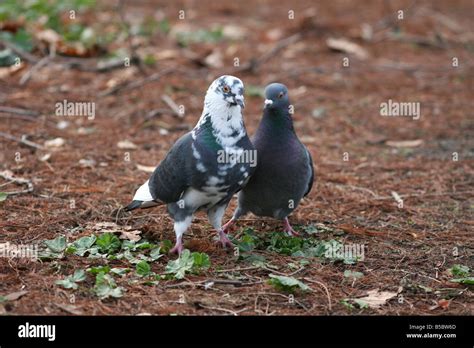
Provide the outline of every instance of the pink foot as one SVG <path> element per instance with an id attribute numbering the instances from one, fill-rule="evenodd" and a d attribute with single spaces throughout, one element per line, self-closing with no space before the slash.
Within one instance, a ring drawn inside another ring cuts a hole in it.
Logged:
<path id="1" fill-rule="evenodd" d="M 181 240 L 177 240 L 175 245 L 169 252 L 173 254 L 173 253 L 176 254 L 181 255 L 182 251 L 183 251 L 183 247 L 182 242 Z"/>
<path id="2" fill-rule="evenodd" d="M 235 223 L 235 221 L 236 220 L 232 219 L 230 220 L 222 227 L 222 231 L 226 234 L 228 234 Z"/>
<path id="3" fill-rule="evenodd" d="M 288 218 L 285 218 L 284 221 L 284 232 L 285 232 L 290 236 L 296 237 L 299 236 L 299 233 L 294 230 L 291 226 L 288 220 Z"/>
<path id="4" fill-rule="evenodd" d="M 234 246 L 227 236 L 225 232 L 224 232 L 222 228 L 219 232 L 220 241 L 223 247 L 223 248 L 230 247 L 228 248 L 233 248 Z"/>

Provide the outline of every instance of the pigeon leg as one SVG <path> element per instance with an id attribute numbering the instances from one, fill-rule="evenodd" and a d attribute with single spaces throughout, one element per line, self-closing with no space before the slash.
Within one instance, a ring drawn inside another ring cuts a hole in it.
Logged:
<path id="1" fill-rule="evenodd" d="M 233 248 L 234 246 L 227 236 L 225 232 L 224 232 L 222 228 L 219 232 L 220 241 L 223 247 L 223 248 L 230 247 L 228 248 Z"/>
<path id="2" fill-rule="evenodd" d="M 239 218 L 247 213 L 247 211 L 243 209 L 243 208 L 239 206 L 235 212 L 233 216 L 222 228 L 223 232 L 227 234 L 229 233 L 231 229 L 235 224 Z"/>
<path id="3" fill-rule="evenodd" d="M 182 239 L 183 235 L 190 225 L 192 221 L 193 217 L 192 215 L 184 218 L 184 220 L 180 221 L 175 221 L 174 225 L 174 229 L 176 237 L 176 243 L 174 247 L 170 250 L 170 253 L 177 253 L 179 256 L 183 250 L 183 248 Z"/>
<path id="4" fill-rule="evenodd" d="M 226 234 L 228 234 L 233 226 L 235 225 L 236 220 L 233 218 L 227 222 L 222 228 L 222 231 Z"/>
<path id="5" fill-rule="evenodd" d="M 214 228 L 218 231 L 219 235 L 219 240 L 224 248 L 228 246 L 232 248 L 234 246 L 228 238 L 224 230 L 221 226 L 222 218 L 224 214 L 227 203 L 219 206 L 214 207 L 208 211 L 208 216 L 210 221 Z"/>
<path id="6" fill-rule="evenodd" d="M 181 254 L 183 250 L 183 246 L 181 238 L 179 239 L 177 239 L 175 246 L 169 251 L 170 253 L 175 254 L 181 255 Z"/>
<path id="7" fill-rule="evenodd" d="M 299 233 L 294 230 L 290 224 L 288 219 L 286 216 L 284 219 L 284 233 L 285 231 L 288 235 L 296 237 L 297 236 L 299 236 Z"/>

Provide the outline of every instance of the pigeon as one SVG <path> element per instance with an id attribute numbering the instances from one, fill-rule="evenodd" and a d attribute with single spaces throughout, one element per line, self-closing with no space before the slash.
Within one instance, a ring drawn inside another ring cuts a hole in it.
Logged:
<path id="1" fill-rule="evenodd" d="M 226 208 L 233 195 L 243 188 L 255 170 L 256 166 L 254 148 L 247 134 L 242 115 L 244 104 L 244 85 L 239 78 L 228 75 L 224 75 L 213 81 L 206 93 L 202 115 L 193 130 L 184 135 L 173 145 L 164 159 L 155 169 L 151 176 L 136 192 L 131 203 L 125 207 L 126 211 L 166 204 L 168 212 L 174 222 L 174 230 L 176 237 L 176 244 L 169 252 L 181 254 L 183 247 L 182 237 L 192 222 L 194 212 L 201 210 L 206 211 L 211 224 L 218 232 L 223 248 L 232 244 L 222 229 L 222 219 Z"/>
<path id="2" fill-rule="evenodd" d="M 290 104 L 287 87 L 279 83 L 272 83 L 266 87 L 263 117 L 252 141 L 258 154 L 257 167 L 245 188 L 238 195 L 238 206 L 231 220 L 223 226 L 225 234 L 239 217 L 250 212 L 258 216 L 272 217 L 284 221 L 284 231 L 288 234 L 294 236 L 299 235 L 291 226 L 288 220 L 288 216 L 298 205 L 301 199 L 311 191 L 314 179 L 314 172 L 312 159 L 308 150 L 299 140 L 294 130 L 290 109 Z"/>

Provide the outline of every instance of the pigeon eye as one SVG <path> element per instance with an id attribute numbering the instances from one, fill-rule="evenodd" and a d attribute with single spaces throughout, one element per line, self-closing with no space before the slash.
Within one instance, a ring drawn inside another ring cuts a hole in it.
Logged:
<path id="1" fill-rule="evenodd" d="M 230 92 L 230 88 L 228 86 L 224 86 L 223 88 L 223 92 L 225 93 L 229 93 Z"/>
<path id="2" fill-rule="evenodd" d="M 284 95 L 284 92 L 280 92 L 278 96 L 279 99 L 282 99 Z"/>

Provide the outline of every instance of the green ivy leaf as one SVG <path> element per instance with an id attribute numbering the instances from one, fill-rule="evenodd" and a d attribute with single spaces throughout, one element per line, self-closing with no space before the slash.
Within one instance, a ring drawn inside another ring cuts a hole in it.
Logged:
<path id="1" fill-rule="evenodd" d="M 474 285 L 474 277 L 466 277 L 462 278 L 452 279 L 450 281 L 455 283 L 459 283 L 469 285 Z"/>
<path id="2" fill-rule="evenodd" d="M 344 277 L 349 278 L 358 279 L 364 276 L 364 274 L 360 272 L 348 270 L 345 270 L 344 273 Z"/>
<path id="3" fill-rule="evenodd" d="M 353 299 L 354 303 L 356 303 L 359 307 L 361 309 L 369 308 L 369 307 L 368 303 L 363 300 L 359 299 Z"/>
<path id="4" fill-rule="evenodd" d="M 110 297 L 116 297 L 114 298 L 122 297 L 124 289 L 121 287 L 117 287 L 117 286 L 114 280 L 110 275 L 103 272 L 99 272 L 96 276 L 96 283 L 93 289 L 95 293 L 100 299 L 104 299 Z"/>
<path id="5" fill-rule="evenodd" d="M 123 292 L 124 288 L 120 287 L 113 288 L 109 286 L 102 284 L 104 285 L 99 285 L 94 288 L 96 295 L 101 299 L 105 299 L 109 297 L 119 298 L 123 296 Z"/>
<path id="6" fill-rule="evenodd" d="M 269 284 L 273 285 L 276 289 L 282 290 L 286 292 L 292 293 L 297 289 L 299 289 L 303 291 L 309 291 L 310 289 L 307 285 L 295 278 L 291 277 L 275 275 L 273 274 L 268 275 L 270 276 Z"/>
<path id="7" fill-rule="evenodd" d="M 47 247 L 50 250 L 54 253 L 60 253 L 64 251 L 67 245 L 65 236 L 58 236 L 58 237 L 52 240 L 45 240 L 44 243 Z"/>
<path id="8" fill-rule="evenodd" d="M 460 265 L 461 264 L 456 264 L 451 268 L 448 270 L 455 276 L 462 277 L 466 277 L 469 275 L 470 269 L 468 266 Z"/>
<path id="9" fill-rule="evenodd" d="M 179 258 L 175 260 L 170 260 L 167 265 L 165 269 L 165 273 L 169 274 L 173 274 L 176 279 L 180 279 L 184 278 L 186 272 L 191 271 L 194 263 L 194 258 L 191 254 L 189 250 L 185 249 L 181 254 Z"/>
<path id="10" fill-rule="evenodd" d="M 97 239 L 95 235 L 90 235 L 92 236 L 85 236 L 77 240 L 70 244 L 66 250 L 67 253 L 72 253 L 79 256 L 84 256 L 88 251 L 91 255 L 92 254 L 96 251 L 95 248 L 91 248 L 94 244 L 96 240 Z"/>
<path id="11" fill-rule="evenodd" d="M 165 254 L 169 252 L 169 251 L 173 246 L 173 245 L 172 241 L 168 240 L 164 240 L 160 243 L 160 247 L 163 254 Z"/>
<path id="12" fill-rule="evenodd" d="M 206 269 L 210 267 L 210 265 L 211 265 L 209 256 L 205 253 L 193 252 L 192 255 L 194 260 L 193 261 L 193 267 L 199 269 L 199 268 Z"/>
<path id="13" fill-rule="evenodd" d="M 161 252 L 161 248 L 159 247 L 156 248 L 151 250 L 150 254 L 150 258 L 154 261 L 155 261 L 162 257 L 164 255 Z"/>
<path id="14" fill-rule="evenodd" d="M 151 268 L 149 264 L 145 261 L 140 261 L 140 262 L 136 264 L 136 273 L 141 276 L 147 276 L 151 274 Z"/>
<path id="15" fill-rule="evenodd" d="M 122 276 L 129 272 L 131 270 L 128 268 L 112 268 L 110 271 L 110 272 L 120 276 Z"/>
<path id="16" fill-rule="evenodd" d="M 78 287 L 78 285 L 73 281 L 69 278 L 66 278 L 62 280 L 57 280 L 55 283 L 55 284 L 60 285 L 66 289 L 77 289 Z"/>
<path id="17" fill-rule="evenodd" d="M 113 234 L 108 232 L 104 233 L 97 238 L 96 243 L 102 253 L 111 254 L 112 254 L 119 250 L 121 246 L 121 242 L 119 238 Z"/>
<path id="18" fill-rule="evenodd" d="M 110 272 L 110 267 L 106 265 L 107 266 L 102 266 L 92 267 L 87 270 L 90 273 L 95 275 L 102 272 L 102 273 L 106 274 Z"/>
<path id="19" fill-rule="evenodd" d="M 8 196 L 8 194 L 4 192 L 0 192 L 0 202 L 1 202 L 5 201 Z"/>
<path id="20" fill-rule="evenodd" d="M 73 275 L 69 276 L 64 279 L 55 281 L 55 284 L 60 285 L 67 289 L 77 289 L 78 287 L 77 283 L 80 282 L 84 281 L 86 279 L 86 275 L 84 270 L 76 270 Z"/>

